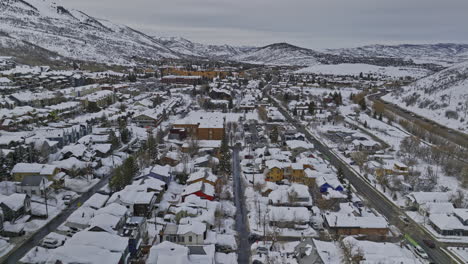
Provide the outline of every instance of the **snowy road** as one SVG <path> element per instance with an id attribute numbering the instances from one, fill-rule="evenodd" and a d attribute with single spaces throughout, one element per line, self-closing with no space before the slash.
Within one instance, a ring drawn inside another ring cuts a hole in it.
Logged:
<path id="1" fill-rule="evenodd" d="M 234 194 L 236 209 L 237 207 L 236 220 L 235 218 L 236 223 L 235 227 L 238 234 L 238 264 L 245 264 L 249 263 L 250 257 L 250 244 L 248 239 L 249 235 L 247 224 L 247 213 L 245 207 L 244 188 L 241 179 L 240 168 L 239 149 L 237 146 L 233 148 L 232 163 L 232 169 L 234 188 Z"/>

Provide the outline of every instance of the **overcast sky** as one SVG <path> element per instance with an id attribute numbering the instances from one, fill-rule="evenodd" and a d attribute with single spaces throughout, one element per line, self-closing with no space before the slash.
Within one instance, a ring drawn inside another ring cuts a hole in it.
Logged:
<path id="1" fill-rule="evenodd" d="M 286 42 L 305 47 L 319 49 L 327 48 L 350 47 L 369 44 L 426 43 L 455 42 L 468 43 L 468 0 L 463 0 L 60 0 L 64 6 L 81 10 L 90 15 L 130 26 L 149 34 L 159 36 L 180 36 L 195 41 L 208 44 L 265 45 L 277 42 Z"/>

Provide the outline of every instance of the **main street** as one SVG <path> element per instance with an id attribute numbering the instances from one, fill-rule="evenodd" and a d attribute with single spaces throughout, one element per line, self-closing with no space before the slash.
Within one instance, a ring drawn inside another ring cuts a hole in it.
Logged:
<path id="1" fill-rule="evenodd" d="M 237 209 L 236 216 L 235 221 L 236 219 L 235 227 L 237 232 L 238 246 L 238 263 L 243 264 L 249 263 L 250 257 L 250 244 L 248 239 L 249 235 L 247 224 L 247 212 L 245 208 L 245 203 L 243 185 L 241 178 L 240 167 L 240 160 L 239 155 L 240 147 L 238 146 L 233 147 L 232 164 L 232 171 L 234 187 L 234 194 L 235 204 Z"/>
<path id="2" fill-rule="evenodd" d="M 370 205 L 386 217 L 390 224 L 397 226 L 405 226 L 405 223 L 398 217 L 404 214 L 403 210 L 398 207 L 390 201 L 370 184 L 345 162 L 341 159 L 328 147 L 313 136 L 296 120 L 273 98 L 269 95 L 267 95 L 273 103 L 289 122 L 295 126 L 297 130 L 305 135 L 310 142 L 312 142 L 317 150 L 328 157 L 332 165 L 338 168 L 342 168 L 345 176 L 349 182 L 353 185 L 357 192 L 362 196 L 367 199 Z M 438 247 L 432 250 L 423 243 L 423 240 L 433 240 L 432 236 L 427 231 L 417 224 L 412 221 L 404 231 L 412 237 L 428 254 L 433 261 L 440 264 L 457 263 Z M 265 88 L 268 89 L 269 85 Z"/>

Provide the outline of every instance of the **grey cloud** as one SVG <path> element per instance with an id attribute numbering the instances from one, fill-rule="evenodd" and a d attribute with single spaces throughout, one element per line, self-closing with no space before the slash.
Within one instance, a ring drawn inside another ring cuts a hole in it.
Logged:
<path id="1" fill-rule="evenodd" d="M 79 9 L 93 16 L 132 26 L 149 34 L 169 36 L 181 36 L 195 41 L 218 44 L 265 45 L 275 42 L 284 41 L 311 48 L 327 48 L 344 47 L 375 43 L 428 43 L 453 41 L 458 42 L 468 42 L 468 31 L 465 25 L 468 24 L 468 1 L 462 0 L 345 0 L 190 0 L 63 0 L 63 4 L 68 7 Z"/>

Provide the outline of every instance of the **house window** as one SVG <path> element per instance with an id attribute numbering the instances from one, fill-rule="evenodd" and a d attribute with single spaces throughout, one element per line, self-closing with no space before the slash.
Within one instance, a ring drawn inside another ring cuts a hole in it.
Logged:
<path id="1" fill-rule="evenodd" d="M 187 237 L 189 238 L 189 242 L 192 242 L 192 236 Z"/>
<path id="2" fill-rule="evenodd" d="M 180 237 L 180 242 L 184 243 L 185 241 L 185 237 L 181 236 L 183 237 Z"/>
<path id="3" fill-rule="evenodd" d="M 168 236 L 166 236 L 166 241 L 170 241 L 170 237 Z"/>

